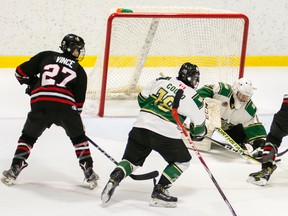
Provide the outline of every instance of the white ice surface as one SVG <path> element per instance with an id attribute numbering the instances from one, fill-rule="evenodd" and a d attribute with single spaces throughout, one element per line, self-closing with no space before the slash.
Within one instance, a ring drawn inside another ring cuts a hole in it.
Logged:
<path id="1" fill-rule="evenodd" d="M 106 216 L 139 216 L 146 215 L 169 216 L 182 215 L 205 216 L 227 216 L 232 214 L 202 165 L 195 154 L 191 152 L 193 158 L 190 166 L 177 181 L 170 190 L 171 194 L 179 198 L 178 207 L 173 209 L 149 207 L 149 202 L 153 185 L 152 181 L 135 181 L 128 177 L 120 184 L 108 205 L 102 205 L 100 195 L 115 165 L 97 149 L 91 145 L 91 150 L 94 160 L 95 170 L 100 176 L 99 186 L 92 191 L 86 188 L 83 179 L 83 174 L 78 164 L 72 144 L 61 128 L 54 126 L 40 137 L 32 150 L 31 156 L 28 160 L 29 166 L 21 173 L 14 186 L 8 187 L 0 182 L 0 216 L 7 216 L 88 216 L 93 215 Z M 246 182 L 249 173 L 260 170 L 260 166 L 250 164 L 238 155 L 214 146 L 210 152 L 201 152 L 201 154 L 238 216 L 269 216 L 273 215 L 282 216 L 287 216 L 288 186 L 288 155 L 283 156 L 281 162 L 268 184 L 264 187 L 255 186 Z M 0 123 L 1 133 L 0 172 L 9 168 L 26 115 L 29 110 L 29 97 L 23 94 L 25 87 L 19 85 L 13 75 L 14 69 L 1 69 L 0 74 L 0 96 L 1 102 Z M 287 89 L 288 68 L 248 68 L 245 75 L 250 77 L 258 89 L 255 93 L 254 100 L 259 108 L 261 119 L 268 130 L 274 113 L 279 108 L 283 95 Z M 89 136 L 114 159 L 120 160 L 124 150 L 128 133 L 135 119 L 134 117 L 110 118 L 102 118 L 83 116 L 88 136 Z M 160 156 L 153 152 L 147 159 L 143 167 L 138 169 L 135 174 L 148 172 L 154 170 L 162 171 L 166 165 Z M 279 151 L 288 148 L 286 138 Z"/>

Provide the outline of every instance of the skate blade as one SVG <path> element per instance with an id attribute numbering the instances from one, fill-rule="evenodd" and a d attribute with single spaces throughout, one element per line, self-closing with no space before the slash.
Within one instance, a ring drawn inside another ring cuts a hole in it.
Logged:
<path id="1" fill-rule="evenodd" d="M 93 182 L 89 182 L 89 188 L 92 190 L 96 187 L 98 186 L 98 182 L 96 181 L 91 181 Z"/>
<path id="2" fill-rule="evenodd" d="M 252 177 L 249 176 L 249 178 L 247 180 L 248 183 L 250 183 L 260 186 L 265 186 L 267 184 L 267 180 L 262 178 L 261 177 L 258 181 L 254 179 L 256 178 Z"/>
<path id="3" fill-rule="evenodd" d="M 173 208 L 177 207 L 177 202 L 168 202 L 157 199 L 155 199 L 155 198 L 151 200 L 150 205 L 150 206 L 159 207 Z"/>
<path id="4" fill-rule="evenodd" d="M 2 177 L 1 180 L 5 185 L 10 186 L 14 184 L 14 180 L 6 177 Z"/>
<path id="5" fill-rule="evenodd" d="M 101 199 L 103 204 L 108 202 L 110 199 L 113 193 L 109 192 L 113 189 L 113 184 L 109 182 L 105 187 L 102 193 L 101 194 Z"/>

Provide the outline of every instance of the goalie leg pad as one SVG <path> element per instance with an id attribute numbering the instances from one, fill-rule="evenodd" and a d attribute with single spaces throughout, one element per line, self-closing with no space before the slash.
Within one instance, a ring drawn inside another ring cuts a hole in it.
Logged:
<path id="1" fill-rule="evenodd" d="M 203 151 L 210 151 L 211 149 L 211 141 L 209 139 L 205 138 L 202 141 L 198 142 L 194 141 L 194 143 L 196 146 L 198 150 Z M 193 149 L 191 145 L 188 146 L 186 145 L 188 149 Z"/>

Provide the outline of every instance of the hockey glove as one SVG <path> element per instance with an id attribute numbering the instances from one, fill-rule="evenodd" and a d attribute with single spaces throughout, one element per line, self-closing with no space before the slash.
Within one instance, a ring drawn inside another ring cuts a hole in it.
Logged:
<path id="1" fill-rule="evenodd" d="M 253 141 L 253 142 L 245 144 L 245 148 L 247 149 L 247 153 L 251 155 L 253 157 L 258 159 L 262 158 L 263 150 L 263 149 L 265 145 L 265 140 L 263 139 L 257 139 Z"/>
<path id="2" fill-rule="evenodd" d="M 30 97 L 31 95 L 31 93 L 34 88 L 35 85 L 39 79 L 37 76 L 32 76 L 34 77 L 31 77 L 27 80 L 29 80 L 26 84 L 28 85 L 25 91 L 25 93 L 29 95 Z"/>
<path id="3" fill-rule="evenodd" d="M 197 141 L 198 142 L 202 141 L 205 137 L 205 136 L 207 133 L 207 129 L 205 126 L 204 130 L 205 129 L 204 131 L 205 132 L 200 135 L 196 134 L 198 135 L 193 135 L 190 131 L 190 136 L 193 141 Z"/>
<path id="4" fill-rule="evenodd" d="M 38 80 L 39 79 L 38 76 L 34 75 L 30 77 L 29 76 L 25 77 L 16 76 L 17 79 L 21 85 L 25 84 L 29 85 L 33 84 L 32 85 L 36 83 Z"/>
<path id="5" fill-rule="evenodd" d="M 263 139 L 257 139 L 255 140 L 254 140 L 252 144 L 253 148 L 253 149 L 262 148 L 265 146 L 265 140 Z"/>
<path id="6" fill-rule="evenodd" d="M 32 89 L 31 86 L 28 85 L 26 89 L 25 90 L 25 94 L 29 94 L 27 95 L 31 96 Z"/>

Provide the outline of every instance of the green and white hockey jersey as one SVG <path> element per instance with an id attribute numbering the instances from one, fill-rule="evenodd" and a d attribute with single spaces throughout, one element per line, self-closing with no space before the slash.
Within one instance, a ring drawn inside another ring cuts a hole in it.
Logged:
<path id="1" fill-rule="evenodd" d="M 219 100 L 221 104 L 220 108 L 222 128 L 223 130 L 227 130 L 239 124 L 242 124 L 244 128 L 244 132 L 246 136 L 246 142 L 249 142 L 259 138 L 265 138 L 267 134 L 265 129 L 263 125 L 259 120 L 257 116 L 257 109 L 251 99 L 247 103 L 243 105 L 238 109 L 235 109 L 234 105 L 233 90 L 231 85 L 221 82 L 217 84 L 207 85 L 197 90 L 197 91 L 201 97 L 205 98 L 207 97 Z"/>
<path id="2" fill-rule="evenodd" d="M 203 100 L 195 90 L 175 78 L 166 77 L 164 78 L 159 78 L 145 87 L 143 89 L 138 96 L 138 102 L 141 109 L 139 114 L 134 124 L 134 127 L 145 128 L 167 137 L 179 139 L 181 138 L 181 134 L 173 118 L 171 110 L 175 95 L 178 89 L 183 89 L 184 93 L 180 101 L 180 104 L 178 110 L 179 114 L 179 118 L 183 123 L 187 117 L 190 119 L 190 131 L 193 136 L 204 135 L 205 131 L 205 117 Z"/>

